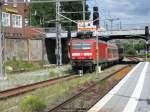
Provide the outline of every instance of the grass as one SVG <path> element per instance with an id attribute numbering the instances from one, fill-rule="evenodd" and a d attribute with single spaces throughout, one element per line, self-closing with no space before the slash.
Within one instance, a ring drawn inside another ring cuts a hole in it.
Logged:
<path id="1" fill-rule="evenodd" d="M 58 77 L 59 76 L 62 76 L 67 75 L 67 74 L 71 67 L 70 65 L 65 65 L 60 68 L 62 68 L 58 76 L 58 73 L 56 67 L 47 68 L 45 69 L 41 69 L 34 71 L 19 73 L 7 74 L 7 80 L 1 81 L 0 84 L 0 90 L 4 90 L 9 88 L 13 88 L 19 86 L 33 83 L 46 80 Z"/>
<path id="2" fill-rule="evenodd" d="M 104 72 L 98 75 L 95 75 L 95 73 L 91 74 L 86 74 L 85 76 L 75 79 L 68 81 L 61 81 L 58 83 L 54 85 L 47 87 L 39 89 L 29 93 L 27 93 L 21 96 L 13 97 L 15 98 L 8 99 L 4 101 L 0 101 L 0 112 L 8 112 L 7 110 L 11 108 L 12 108 L 11 112 L 13 111 L 14 112 L 23 112 L 19 109 L 21 108 L 17 105 L 20 105 L 20 102 L 26 97 L 30 95 L 33 95 L 41 98 L 45 100 L 47 104 L 53 104 L 51 103 L 55 102 L 59 100 L 59 98 L 64 98 L 64 100 L 67 96 L 68 98 L 68 94 L 71 94 L 74 90 L 87 81 L 90 81 L 96 78 L 96 77 L 100 77 L 101 76 L 106 75 L 106 73 L 108 73 L 113 72 L 112 68 L 111 70 Z"/>
<path id="3" fill-rule="evenodd" d="M 29 71 L 36 70 L 42 68 L 42 65 L 40 61 L 38 62 L 33 62 L 35 63 L 32 62 L 20 60 L 7 60 L 5 64 L 6 66 L 6 72 L 9 73 L 13 73 L 20 72 Z M 10 69 L 12 70 L 7 69 L 8 67 L 13 69 Z"/>
<path id="4" fill-rule="evenodd" d="M 150 57 L 147 58 L 147 61 L 145 56 L 143 60 L 145 62 L 150 62 Z"/>
<path id="5" fill-rule="evenodd" d="M 52 77 L 59 76 L 63 76 L 67 74 L 68 74 L 71 69 L 71 66 L 69 65 L 65 65 L 63 66 L 59 67 L 61 68 L 57 68 L 56 66 L 50 69 L 49 72 L 49 76 Z"/>
<path id="6" fill-rule="evenodd" d="M 40 70 L 39 70 L 31 72 L 18 73 L 11 75 L 13 74 L 7 74 L 7 80 L 2 80 L 0 83 L 0 90 L 4 90 L 9 88 L 13 88 L 19 86 L 27 84 L 29 84 L 41 81 L 52 78 L 54 77 L 50 77 L 48 74 L 48 69 L 42 69 Z"/>
<path id="7" fill-rule="evenodd" d="M 52 86 L 41 89 L 31 92 L 27 94 L 25 94 L 22 96 L 17 96 L 19 97 L 9 99 L 4 101 L 0 101 L 0 106 L 1 104 L 0 111 L 1 112 L 6 112 L 3 110 L 6 110 L 11 107 L 13 107 L 19 105 L 19 104 L 23 99 L 29 95 L 34 95 L 38 97 L 40 97 L 45 100 L 47 104 L 51 102 L 53 102 L 60 98 L 61 97 L 67 94 L 71 91 L 78 87 L 85 82 L 90 80 L 92 79 L 92 75 L 87 75 L 84 77 L 82 77 L 78 79 L 76 79 L 69 81 L 61 81 L 58 83 Z M 20 108 L 19 106 L 16 110 L 15 108 L 15 112 L 21 112 Z"/>
<path id="8" fill-rule="evenodd" d="M 101 85 L 105 85 L 106 84 L 106 80 L 102 80 L 104 81 L 100 81 L 99 84 Z"/>

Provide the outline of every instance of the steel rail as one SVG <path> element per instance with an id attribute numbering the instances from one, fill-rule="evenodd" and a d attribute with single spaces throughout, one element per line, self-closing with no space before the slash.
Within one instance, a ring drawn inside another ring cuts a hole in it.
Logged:
<path id="1" fill-rule="evenodd" d="M 50 112 L 55 112 L 56 111 L 65 105 L 71 102 L 82 95 L 83 94 L 85 94 L 83 93 L 89 90 L 89 89 L 95 86 L 96 86 L 97 83 L 101 81 L 103 81 L 113 76 L 123 70 L 130 66 L 131 65 L 125 65 L 127 66 L 123 67 L 122 68 L 107 76 L 102 79 L 97 81 L 93 84 L 86 88 L 82 90 L 76 94 L 74 95 L 70 98 L 61 103 L 47 111 Z"/>
<path id="2" fill-rule="evenodd" d="M 76 75 L 67 75 L 65 76 L 59 77 L 43 81 L 31 84 L 24 85 L 19 87 L 14 88 L 2 91 L 0 91 L 0 100 L 6 99 L 11 97 L 19 95 L 25 93 L 29 92 L 33 90 L 48 86 L 58 83 L 60 80 L 69 80 L 74 79 L 80 77 Z"/>

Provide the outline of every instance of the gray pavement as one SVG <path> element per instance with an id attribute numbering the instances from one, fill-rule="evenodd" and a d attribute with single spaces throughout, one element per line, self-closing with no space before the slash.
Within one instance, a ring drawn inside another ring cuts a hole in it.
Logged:
<path id="1" fill-rule="evenodd" d="M 150 63 L 140 62 L 133 70 L 128 73 L 126 77 L 119 82 L 112 90 L 99 101 L 96 105 L 91 108 L 88 112 L 150 112 Z"/>

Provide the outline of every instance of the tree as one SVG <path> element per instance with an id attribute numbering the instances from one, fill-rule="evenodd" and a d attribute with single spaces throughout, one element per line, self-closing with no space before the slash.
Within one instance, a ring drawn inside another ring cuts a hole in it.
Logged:
<path id="1" fill-rule="evenodd" d="M 53 27 L 55 26 L 56 12 L 56 4 L 54 3 L 42 3 L 40 4 L 32 4 L 31 7 L 31 25 L 36 26 L 34 25 L 38 26 L 49 27 Z M 82 9 L 83 10 L 82 2 L 80 1 L 78 2 L 61 2 L 60 12 L 78 12 L 80 13 L 65 13 L 65 14 L 63 13 L 63 15 L 73 20 L 84 20 L 82 19 L 83 17 Z M 62 26 L 66 27 L 67 26 L 76 26 L 76 24 L 67 20 L 63 18 L 61 18 L 61 22 Z M 90 12 L 86 13 L 86 19 L 89 19 L 90 17 Z M 88 5 L 86 5 L 86 11 L 88 11 Z M 50 20 L 54 20 L 55 21 L 50 21 Z M 66 21 L 68 22 L 63 22 Z"/>
<path id="2" fill-rule="evenodd" d="M 134 54 L 132 55 L 136 54 L 136 50 L 138 54 L 139 54 L 141 50 L 145 50 L 146 49 L 146 45 L 144 41 L 145 40 L 141 40 L 136 42 L 135 42 L 133 47 L 133 43 L 129 41 L 128 42 L 124 42 L 123 45 L 125 50 L 125 54 L 130 55 L 131 55 Z"/>
<path id="3" fill-rule="evenodd" d="M 138 52 L 139 54 L 140 52 L 140 50 L 145 50 L 146 46 L 145 42 L 143 41 L 138 42 L 140 43 L 135 44 L 135 48 Z"/>
<path id="4" fill-rule="evenodd" d="M 31 25 L 35 26 L 39 26 L 48 27 L 55 26 L 55 21 L 51 21 L 51 20 L 55 20 L 55 14 L 56 16 L 55 7 L 55 3 L 42 3 L 40 4 L 32 4 L 31 7 L 31 15 L 30 13 L 31 17 Z"/>
<path id="5" fill-rule="evenodd" d="M 123 42 L 124 50 L 125 54 L 128 55 L 135 55 L 136 54 L 136 50 L 137 49 L 133 48 L 133 45 L 129 43 L 125 42 L 124 44 Z"/>
<path id="6" fill-rule="evenodd" d="M 62 14 L 69 18 L 76 21 L 77 20 L 83 20 L 83 11 L 82 13 L 83 9 L 83 5 L 81 1 L 77 1 L 79 2 L 62 2 L 61 4 L 61 8 L 62 12 L 77 12 L 75 13 L 66 13 Z M 90 16 L 90 12 L 87 12 L 89 7 L 87 6 L 89 5 L 86 5 L 85 10 L 86 11 L 85 15 L 85 19 L 88 20 L 89 20 Z M 68 21 L 68 22 L 63 23 L 63 26 L 76 26 L 76 24 L 72 22 Z"/>

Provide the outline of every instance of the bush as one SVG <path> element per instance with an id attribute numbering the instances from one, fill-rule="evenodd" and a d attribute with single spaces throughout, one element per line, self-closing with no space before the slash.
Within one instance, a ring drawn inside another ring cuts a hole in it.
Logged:
<path id="1" fill-rule="evenodd" d="M 128 50 L 127 48 L 126 54 L 129 55 L 136 55 L 136 50 L 133 48 L 129 48 Z"/>
<path id="2" fill-rule="evenodd" d="M 44 102 L 45 101 L 36 96 L 29 96 L 25 98 L 21 103 L 21 110 L 24 112 L 43 112 L 46 107 L 46 103 Z"/>

